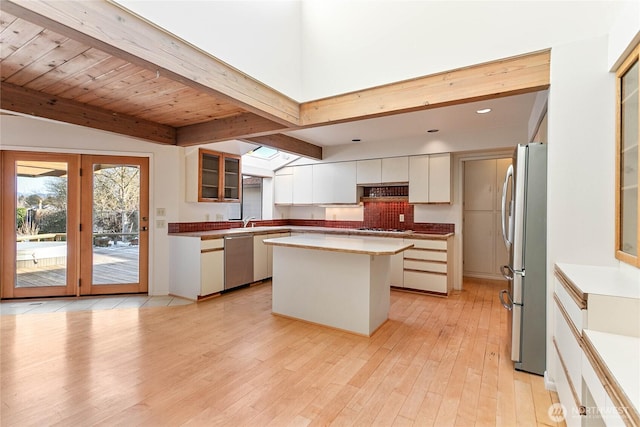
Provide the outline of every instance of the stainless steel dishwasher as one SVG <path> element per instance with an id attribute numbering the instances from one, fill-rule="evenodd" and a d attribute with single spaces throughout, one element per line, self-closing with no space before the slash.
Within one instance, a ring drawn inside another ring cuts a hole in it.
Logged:
<path id="1" fill-rule="evenodd" d="M 224 268 L 225 277 L 224 290 L 228 290 L 243 285 L 253 282 L 253 234 L 239 234 L 224 237 L 224 257 L 225 261 Z"/>

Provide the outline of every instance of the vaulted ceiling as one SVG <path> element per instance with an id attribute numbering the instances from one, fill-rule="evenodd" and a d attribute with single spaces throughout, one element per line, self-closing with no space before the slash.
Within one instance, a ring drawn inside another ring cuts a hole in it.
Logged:
<path id="1" fill-rule="evenodd" d="M 538 52 L 300 104 L 145 20 L 108 1 L 75 1 L 1 0 L 0 5 L 0 108 L 4 111 L 50 119 L 117 133 L 157 143 L 184 146 L 232 140 L 242 140 L 317 159 L 322 159 L 322 147 L 286 134 L 291 131 L 411 112 L 537 91 L 549 87 L 549 51 Z"/>

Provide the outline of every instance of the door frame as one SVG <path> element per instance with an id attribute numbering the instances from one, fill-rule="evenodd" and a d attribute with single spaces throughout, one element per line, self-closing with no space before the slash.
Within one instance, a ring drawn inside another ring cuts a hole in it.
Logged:
<path id="1" fill-rule="evenodd" d="M 456 232 L 454 238 L 454 288 L 458 290 L 463 290 L 463 256 L 464 250 L 463 245 L 464 225 L 463 221 L 464 215 L 464 195 L 465 161 L 494 159 L 506 157 L 510 157 L 513 152 L 513 148 L 509 147 L 502 148 L 493 150 L 489 149 L 475 152 L 455 153 L 454 160 L 455 168 L 453 173 L 455 186 L 454 193 L 455 216 L 459 222 L 456 226 Z M 459 283 L 459 288 L 455 287 Z"/>
<path id="2" fill-rule="evenodd" d="M 80 255 L 80 235 L 79 231 L 80 209 L 80 155 L 74 154 L 22 151 L 3 151 L 1 156 L 2 170 L 2 217 L 9 220 L 4 220 L 0 232 L 2 239 L 1 275 L 0 298 L 7 298 L 59 296 L 78 296 L 78 286 Z M 59 161 L 68 163 L 67 216 L 67 263 L 66 286 L 57 286 L 30 288 L 16 288 L 16 268 L 15 221 L 10 220 L 16 216 L 16 169 L 15 164 L 18 159 L 23 160 L 46 161 Z"/>
<path id="3" fill-rule="evenodd" d="M 151 177 L 149 173 L 150 167 L 150 155 L 137 155 L 130 153 L 108 153 L 104 154 L 55 151 L 21 150 L 0 150 L 0 187 L 2 191 L 0 198 L 0 212 L 3 218 L 16 218 L 16 199 L 15 161 L 26 157 L 31 160 L 44 161 L 58 160 L 69 163 L 68 194 L 74 196 L 67 201 L 68 222 L 67 227 L 67 241 L 72 243 L 67 252 L 67 277 L 66 286 L 57 286 L 33 288 L 15 288 L 16 272 L 15 262 L 16 256 L 15 233 L 15 221 L 3 221 L 0 230 L 0 299 L 57 296 L 77 296 L 90 294 L 81 290 L 81 278 L 86 284 L 87 278 L 81 277 L 83 266 L 86 262 L 82 257 L 82 240 L 84 235 L 92 236 L 91 227 L 84 227 L 88 232 L 83 235 L 80 231 L 80 224 L 86 214 L 81 210 L 82 194 L 80 171 L 83 157 L 96 157 L 102 160 L 110 159 L 123 164 L 127 159 L 136 164 L 141 163 L 141 178 L 140 182 L 141 194 L 141 205 L 146 211 L 146 217 L 150 220 L 150 211 L 149 198 Z M 140 286 L 123 288 L 119 284 L 117 289 L 111 288 L 111 285 L 100 285 L 99 289 L 101 294 L 112 292 L 121 293 L 148 293 L 149 285 L 149 239 L 150 227 L 146 224 L 147 230 L 140 237 L 140 241 L 144 240 L 144 246 L 140 245 L 140 260 L 141 264 L 139 279 Z M 92 241 L 91 237 L 84 237 L 84 240 Z M 92 208 L 88 214 L 92 216 Z M 73 219 L 68 219 L 73 214 Z M 87 281 L 91 281 L 90 275 Z M 90 257 L 88 263 L 92 262 Z"/>
<path id="4" fill-rule="evenodd" d="M 81 178 L 82 205 L 80 220 L 82 230 L 80 234 L 80 270 L 79 295 L 89 295 L 123 293 L 148 293 L 149 244 L 149 159 L 145 157 L 110 155 L 83 155 L 81 167 L 82 171 Z M 130 164 L 134 164 L 140 167 L 139 238 L 139 272 L 138 283 L 120 284 L 92 285 L 93 265 L 93 163 Z"/>

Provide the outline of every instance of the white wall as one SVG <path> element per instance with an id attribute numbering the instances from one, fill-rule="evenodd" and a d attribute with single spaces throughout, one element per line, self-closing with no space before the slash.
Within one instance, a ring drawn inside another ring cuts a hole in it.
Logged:
<path id="1" fill-rule="evenodd" d="M 615 266 L 619 264 L 614 258 L 615 172 L 615 75 L 608 72 L 607 53 L 607 36 L 553 47 L 551 63 L 551 90 L 549 100 L 548 137 L 549 141 L 548 162 L 548 263 L 547 267 L 548 299 L 547 307 L 553 307 L 553 267 L 558 262 Z M 549 338 L 553 332 L 553 313 L 549 308 L 547 329 Z M 555 377 L 558 368 L 549 363 L 548 368 L 551 378 Z M 553 347 L 548 340 L 547 360 L 552 361 Z"/>
<path id="2" fill-rule="evenodd" d="M 617 265 L 614 257 L 615 155 L 615 75 L 608 72 L 607 59 L 607 37 L 592 39 L 555 47 L 552 52 L 551 82 L 552 88 L 549 99 L 548 136 L 549 140 L 548 167 L 549 259 L 554 262 L 586 263 L 600 265 Z"/>
<path id="3" fill-rule="evenodd" d="M 153 22 L 163 28 L 263 83 L 281 92 L 294 99 L 301 99 L 301 34 L 300 1 L 266 0 L 225 0 L 205 1 L 183 0 L 117 0 L 121 5 Z"/>
<path id="4" fill-rule="evenodd" d="M 304 0 L 302 8 L 302 41 L 303 99 L 310 100 L 498 59 L 548 48 L 559 44 L 606 34 L 624 2 L 618 1 L 379 1 Z"/>
<path id="5" fill-rule="evenodd" d="M 208 1 L 116 0 L 122 5 L 286 95 L 301 102 L 512 56 L 543 49 L 559 44 L 606 34 L 620 9 L 635 1 L 544 1 L 522 0 L 513 2 L 497 1 L 295 0 L 213 0 Z"/>

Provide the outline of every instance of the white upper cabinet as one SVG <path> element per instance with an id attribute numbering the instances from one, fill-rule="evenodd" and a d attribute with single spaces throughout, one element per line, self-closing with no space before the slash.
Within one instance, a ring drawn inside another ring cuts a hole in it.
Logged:
<path id="1" fill-rule="evenodd" d="M 357 190 L 356 177 L 357 173 L 356 162 L 341 162 L 337 163 L 325 163 L 313 165 L 313 178 L 312 183 L 313 193 L 312 198 L 313 204 L 346 204 L 357 203 Z"/>
<path id="2" fill-rule="evenodd" d="M 429 203 L 451 203 L 451 158 L 449 153 L 429 155 Z"/>
<path id="3" fill-rule="evenodd" d="M 409 158 L 405 156 L 406 157 L 401 157 L 385 158 L 381 159 L 381 183 L 396 183 L 407 182 L 409 179 Z"/>
<path id="4" fill-rule="evenodd" d="M 293 186 L 292 190 L 293 194 L 293 198 L 292 203 L 295 205 L 305 205 L 312 204 L 313 184 L 313 172 L 312 165 L 293 167 Z"/>
<path id="5" fill-rule="evenodd" d="M 293 168 L 287 167 L 276 171 L 274 179 L 274 204 L 290 205 L 293 201 Z"/>
<path id="6" fill-rule="evenodd" d="M 404 183 L 409 180 L 409 162 L 408 157 L 398 157 L 377 159 L 365 160 L 360 160 L 356 162 L 357 166 L 357 185 L 371 184 Z"/>
<path id="7" fill-rule="evenodd" d="M 320 164 L 313 164 L 312 171 L 314 178 L 312 182 L 312 203 L 315 204 L 331 203 L 333 181 L 331 171 L 331 164 L 327 163 Z"/>
<path id="8" fill-rule="evenodd" d="M 409 203 L 428 203 L 429 199 L 429 158 L 428 154 L 423 156 L 413 156 L 409 158 Z"/>
<path id="9" fill-rule="evenodd" d="M 381 167 L 382 161 L 381 159 L 374 159 L 370 160 L 360 160 L 356 162 L 357 174 L 357 184 L 378 184 L 382 182 L 381 178 L 382 166 Z"/>
<path id="10" fill-rule="evenodd" d="M 409 203 L 451 203 L 451 160 L 450 153 L 442 154 L 414 156 L 409 158 Z"/>
<path id="11" fill-rule="evenodd" d="M 345 203 L 350 204 L 358 202 L 357 197 L 356 172 L 356 162 L 343 162 L 339 163 L 334 163 L 333 186 L 334 193 L 332 198 L 334 203 Z"/>

